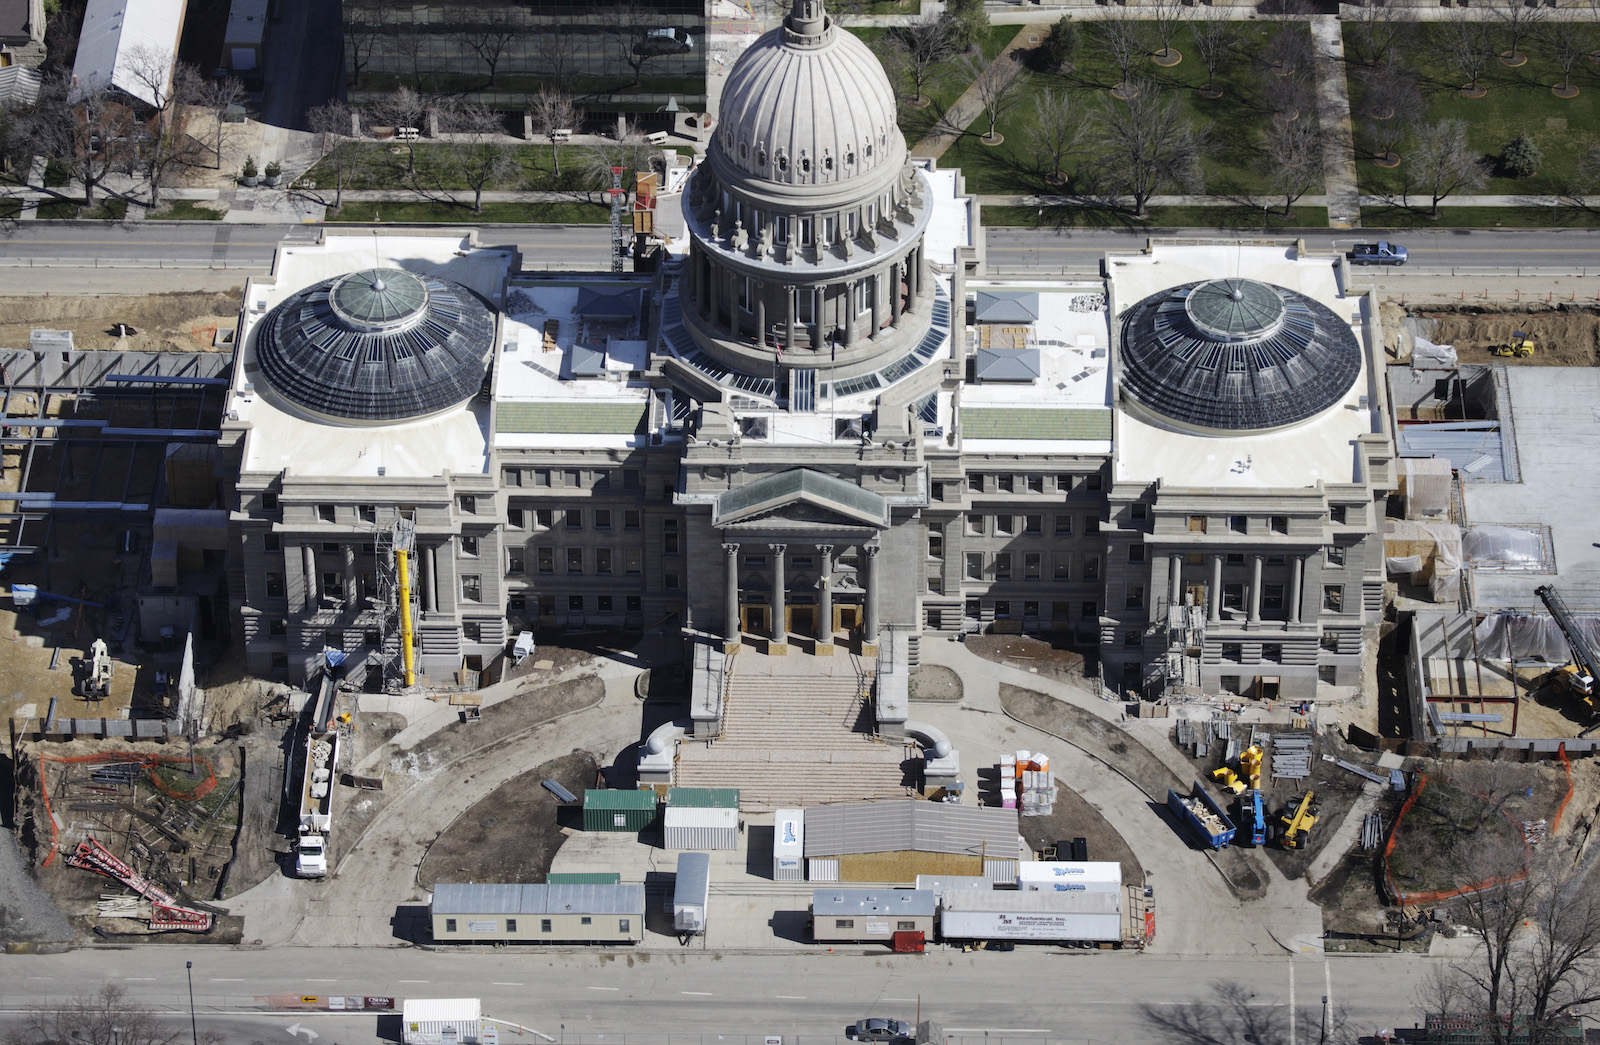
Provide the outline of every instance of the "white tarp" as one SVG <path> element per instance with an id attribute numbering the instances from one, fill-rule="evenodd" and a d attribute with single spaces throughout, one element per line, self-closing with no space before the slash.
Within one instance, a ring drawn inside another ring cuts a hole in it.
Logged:
<path id="1" fill-rule="evenodd" d="M 1533 530 L 1503 526 L 1473 526 L 1464 534 L 1461 546 L 1473 569 L 1493 569 L 1511 571 L 1537 571 L 1544 568 L 1543 544 L 1541 535 Z"/>
<path id="2" fill-rule="evenodd" d="M 1476 626 L 1476 639 L 1479 655 L 1485 659 L 1498 661 L 1521 660 L 1536 660 L 1554 664 L 1566 664 L 1572 659 L 1568 642 L 1554 618 L 1544 615 L 1500 613 L 1488 615 Z M 1600 648 L 1600 617 L 1576 617 L 1572 622 L 1592 647 Z"/>
<path id="3" fill-rule="evenodd" d="M 1389 519 L 1385 521 L 1385 546 L 1404 551 L 1402 545 L 1432 544 L 1426 554 L 1387 556 L 1385 560 L 1386 572 L 1393 577 L 1408 572 L 1411 583 L 1429 585 L 1431 599 L 1436 602 L 1450 602 L 1459 599 L 1460 572 L 1462 561 L 1462 536 L 1460 528 L 1454 524 L 1438 522 L 1425 523 L 1413 521 Z"/>
<path id="4" fill-rule="evenodd" d="M 1449 512 L 1453 477 L 1452 464 L 1448 458 L 1403 458 L 1398 462 L 1401 491 L 1405 499 L 1405 518 L 1412 519 L 1443 515 Z"/>
<path id="5" fill-rule="evenodd" d="M 1458 366 L 1458 355 L 1453 346 L 1436 344 L 1421 335 L 1413 334 L 1413 347 L 1411 365 L 1415 368 L 1444 368 Z"/>

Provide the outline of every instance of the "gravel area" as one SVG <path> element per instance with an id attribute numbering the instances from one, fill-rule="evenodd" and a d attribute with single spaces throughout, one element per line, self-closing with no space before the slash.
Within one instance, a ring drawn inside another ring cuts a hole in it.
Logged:
<path id="1" fill-rule="evenodd" d="M 64 914 L 32 878 L 13 834 L 5 830 L 0 838 L 0 943 L 70 943 L 74 936 L 72 928 Z"/>

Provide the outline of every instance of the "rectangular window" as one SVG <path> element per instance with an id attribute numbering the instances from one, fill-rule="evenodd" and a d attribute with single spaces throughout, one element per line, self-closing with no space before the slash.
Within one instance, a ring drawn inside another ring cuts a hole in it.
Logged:
<path id="1" fill-rule="evenodd" d="M 1188 519 L 1188 531 L 1194 533 L 1207 533 L 1207 518 L 1202 515 L 1191 515 Z"/>
<path id="2" fill-rule="evenodd" d="M 1346 555 L 1347 549 L 1342 546 L 1330 546 L 1325 549 L 1325 564 L 1329 566 L 1343 566 L 1346 562 Z"/>
<path id="3" fill-rule="evenodd" d="M 1009 493 L 1014 492 L 1014 476 L 1010 474 L 1001 474 L 996 477 L 997 481 L 997 488 L 1000 492 Z"/>
<path id="4" fill-rule="evenodd" d="M 1023 612 L 1025 618 L 1037 618 L 1039 615 L 1039 601 L 1024 601 L 1024 607 Z"/>
<path id="5" fill-rule="evenodd" d="M 471 602 L 482 602 L 482 586 L 481 575 L 464 574 L 461 578 L 462 599 Z"/>
<path id="6" fill-rule="evenodd" d="M 1085 484 L 1087 489 L 1091 491 L 1099 491 L 1102 487 L 1102 476 L 1098 474 L 1092 474 L 1085 477 Z"/>
<path id="7" fill-rule="evenodd" d="M 933 501 L 942 501 L 944 498 L 944 483 L 936 481 L 930 484 L 930 499 Z"/>
<path id="8" fill-rule="evenodd" d="M 1271 663 L 1281 663 L 1283 655 L 1283 646 L 1279 643 L 1264 643 L 1262 647 L 1262 660 Z"/>
<path id="9" fill-rule="evenodd" d="M 476 514 L 477 504 L 477 496 L 470 494 L 463 494 L 458 497 L 458 507 L 460 512 L 464 514 Z"/>
<path id="10" fill-rule="evenodd" d="M 641 552 L 636 549 L 624 549 L 624 571 L 626 575 L 635 576 L 641 574 Z"/>
<path id="11" fill-rule="evenodd" d="M 855 924 L 854 919 L 839 918 L 835 920 L 835 929 L 853 929 Z"/>
<path id="12" fill-rule="evenodd" d="M 609 509 L 596 509 L 594 512 L 594 528 L 597 530 L 610 530 L 612 514 Z"/>
<path id="13" fill-rule="evenodd" d="M 271 553 L 281 551 L 281 539 L 279 535 L 275 533 L 266 533 L 263 537 L 263 545 L 264 551 Z"/>
<path id="14" fill-rule="evenodd" d="M 936 574 L 925 577 L 924 590 L 933 594 L 943 594 L 943 587 L 942 576 Z"/>
<path id="15" fill-rule="evenodd" d="M 1243 648 L 1241 643 L 1222 643 L 1221 648 L 1221 655 L 1223 660 L 1235 663 L 1243 662 Z"/>
<path id="16" fill-rule="evenodd" d="M 1124 635 L 1124 644 L 1125 648 L 1138 648 L 1142 645 L 1141 634 L 1136 630 L 1129 630 Z"/>
<path id="17" fill-rule="evenodd" d="M 677 520 L 670 519 L 663 521 L 663 554 L 670 556 L 675 556 L 679 554 L 679 535 L 677 531 Z"/>
<path id="18" fill-rule="evenodd" d="M 995 556 L 995 580 L 1009 580 L 1011 577 L 1011 555 L 1008 553 L 1000 553 Z"/>
<path id="19" fill-rule="evenodd" d="M 1324 586 L 1324 608 L 1333 612 L 1343 612 L 1343 587 L 1339 585 Z"/>
<path id="20" fill-rule="evenodd" d="M 981 618 L 981 604 L 979 599 L 974 598 L 970 598 L 964 601 L 964 616 L 975 620 Z"/>
<path id="21" fill-rule="evenodd" d="M 613 611 L 614 601 L 613 596 L 607 595 L 601 595 L 597 597 L 597 611 L 601 613 L 610 613 Z"/>
<path id="22" fill-rule="evenodd" d="M 1031 493 L 1043 493 L 1044 483 L 1044 478 L 1042 475 L 1034 474 L 1026 477 L 1027 491 Z"/>
<path id="23" fill-rule="evenodd" d="M 522 484 L 522 473 L 520 469 L 514 468 L 507 468 L 503 470 L 503 485 L 507 487 L 520 487 Z"/>
<path id="24" fill-rule="evenodd" d="M 564 486 L 570 489 L 577 489 L 582 487 L 582 474 L 580 470 L 576 469 L 567 469 L 563 471 L 563 480 Z"/>
<path id="25" fill-rule="evenodd" d="M 1008 600 L 1000 600 L 995 602 L 995 616 L 999 619 L 1007 619 L 1011 617 L 1011 602 Z"/>
<path id="26" fill-rule="evenodd" d="M 984 535 L 985 531 L 984 524 L 984 516 L 977 513 L 967 513 L 965 517 L 965 531 L 967 535 L 980 536 Z"/>
<path id="27" fill-rule="evenodd" d="M 627 612 L 634 613 L 642 612 L 642 600 L 641 596 L 635 595 L 628 595 L 625 604 Z"/>
<path id="28" fill-rule="evenodd" d="M 340 544 L 336 542 L 322 542 L 321 547 L 321 551 L 326 554 L 336 554 L 340 552 L 341 548 Z"/>
<path id="29" fill-rule="evenodd" d="M 1039 536 L 1042 532 L 1042 516 L 1038 515 L 1028 515 L 1024 517 L 1024 533 L 1028 536 Z"/>
<path id="30" fill-rule="evenodd" d="M 506 933 L 515 933 L 517 930 L 517 919 L 506 919 Z"/>
<path id="31" fill-rule="evenodd" d="M 1142 609 L 1144 604 L 1144 587 L 1140 585 L 1127 585 L 1126 590 L 1125 609 Z"/>
<path id="32" fill-rule="evenodd" d="M 1147 518 L 1148 512 L 1148 506 L 1143 503 L 1135 504 L 1130 507 L 1130 518 L 1137 520 L 1143 520 Z"/>
<path id="33" fill-rule="evenodd" d="M 445 921 L 445 931 L 453 933 L 457 931 L 457 920 L 453 918 L 447 918 Z"/>
<path id="34" fill-rule="evenodd" d="M 1246 516 L 1242 515 L 1230 515 L 1228 518 L 1228 527 L 1230 532 L 1238 534 L 1246 534 L 1248 531 L 1248 520 Z"/>
<path id="35" fill-rule="evenodd" d="M 1073 532 L 1072 517 L 1073 516 L 1063 514 L 1055 516 L 1054 527 L 1054 534 L 1059 537 L 1062 536 L 1071 536 Z"/>
<path id="36" fill-rule="evenodd" d="M 1053 563 L 1053 580 L 1060 582 L 1070 580 L 1070 557 L 1065 555 L 1055 556 Z"/>
<path id="37" fill-rule="evenodd" d="M 1244 608 L 1244 585 L 1240 583 L 1228 583 L 1223 585 L 1223 609 L 1240 610 Z"/>
<path id="38" fill-rule="evenodd" d="M 1288 516 L 1270 516 L 1270 527 L 1272 532 L 1278 534 L 1286 534 L 1288 530 Z"/>
<path id="39" fill-rule="evenodd" d="M 1025 553 L 1024 558 L 1024 580 L 1039 580 L 1041 576 L 1041 565 L 1042 559 L 1040 553 Z"/>
<path id="40" fill-rule="evenodd" d="M 581 509 L 566 509 L 563 514 L 563 520 L 565 528 L 572 530 L 582 530 L 582 513 Z"/>
<path id="41" fill-rule="evenodd" d="M 972 473 L 967 476 L 967 488 L 969 492 L 976 493 L 983 493 L 983 475 L 980 473 Z"/>
<path id="42" fill-rule="evenodd" d="M 1015 533 L 1015 517 L 1008 515 L 997 515 L 995 518 L 995 532 L 997 536 L 1013 536 Z"/>
<path id="43" fill-rule="evenodd" d="M 1093 621 L 1098 619 L 1098 603 L 1091 600 L 1089 601 L 1083 601 L 1081 605 L 1082 619 L 1086 621 Z"/>
<path id="44" fill-rule="evenodd" d="M 537 572 L 541 574 L 553 574 L 553 549 L 542 547 L 536 549 Z"/>
<path id="45" fill-rule="evenodd" d="M 583 571 L 583 553 L 582 549 L 576 548 L 569 548 L 566 553 L 566 572 L 569 574 L 581 574 Z"/>
<path id="46" fill-rule="evenodd" d="M 551 486 L 551 471 L 548 469 L 533 469 L 533 486 L 538 487 L 547 488 Z"/>
<path id="47" fill-rule="evenodd" d="M 548 508 L 540 508 L 535 510 L 535 522 L 538 529 L 547 530 L 553 527 L 553 510 Z"/>
<path id="48" fill-rule="evenodd" d="M 334 523 L 336 520 L 336 509 L 335 505 L 329 504 L 319 504 L 317 507 L 317 513 L 318 521 L 325 523 Z"/>
<path id="49" fill-rule="evenodd" d="M 1100 567 L 1100 560 L 1098 556 L 1085 556 L 1084 563 L 1083 580 L 1094 580 L 1098 579 Z"/>
<path id="50" fill-rule="evenodd" d="M 1132 564 L 1144 563 L 1146 557 L 1146 549 L 1144 545 L 1140 544 L 1130 544 L 1127 549 L 1128 553 L 1128 562 Z"/>
<path id="51" fill-rule="evenodd" d="M 344 591 L 344 578 L 341 572 L 328 571 L 323 573 L 322 578 L 324 595 L 335 598 L 342 598 Z"/>
<path id="52" fill-rule="evenodd" d="M 508 508 L 506 518 L 506 528 L 520 530 L 526 528 L 526 511 L 521 508 Z"/>
<path id="53" fill-rule="evenodd" d="M 936 532 L 928 532 L 928 557 L 934 559 L 942 559 L 943 555 L 943 537 L 942 533 Z"/>
<path id="54" fill-rule="evenodd" d="M 1283 584 L 1263 584 L 1262 607 L 1263 611 L 1274 612 L 1282 612 L 1284 605 L 1285 590 Z"/>
<path id="55" fill-rule="evenodd" d="M 478 557 L 480 539 L 475 536 L 462 536 L 460 539 L 460 552 L 463 557 Z"/>
<path id="56" fill-rule="evenodd" d="M 897 923 L 897 931 L 913 931 L 916 927 L 916 923 L 911 920 L 899 920 Z"/>
<path id="57" fill-rule="evenodd" d="M 507 574 L 522 574 L 525 570 L 525 557 L 523 551 L 517 549 L 515 550 L 508 550 L 507 561 Z"/>
<path id="58" fill-rule="evenodd" d="M 1227 553 L 1226 558 L 1227 565 L 1243 565 L 1245 561 L 1245 557 L 1243 553 Z"/>
<path id="59" fill-rule="evenodd" d="M 481 641 L 482 631 L 480 622 L 463 622 L 462 627 L 463 642 L 476 643 Z"/>
<path id="60" fill-rule="evenodd" d="M 1242 676 L 1238 675 L 1223 675 L 1219 677 L 1221 689 L 1225 692 L 1237 694 L 1242 690 Z"/>
<path id="61" fill-rule="evenodd" d="M 261 494 L 261 508 L 265 511 L 276 511 L 278 508 L 278 495 L 276 492 L 266 491 Z"/>
<path id="62" fill-rule="evenodd" d="M 1346 507 L 1341 505 L 1330 506 L 1329 513 L 1330 522 L 1336 525 L 1342 525 L 1346 523 L 1347 513 Z"/>
<path id="63" fill-rule="evenodd" d="M 1064 474 L 1056 476 L 1056 486 L 1057 492 L 1065 494 L 1071 492 L 1073 487 L 1073 476 L 1069 474 Z"/>
<path id="64" fill-rule="evenodd" d="M 1319 646 L 1321 650 L 1331 652 L 1338 652 L 1338 638 L 1337 633 L 1331 632 L 1323 632 L 1319 638 Z"/>
<path id="65" fill-rule="evenodd" d="M 1096 516 L 1085 516 L 1084 532 L 1086 535 L 1097 534 L 1100 532 L 1100 519 Z"/>
<path id="66" fill-rule="evenodd" d="M 612 571 L 612 556 L 611 549 L 596 549 L 595 555 L 596 561 L 596 573 L 600 575 L 609 575 Z"/>
<path id="67" fill-rule="evenodd" d="M 970 580 L 982 580 L 983 557 L 981 553 L 966 553 L 966 578 Z"/>
<path id="68" fill-rule="evenodd" d="M 265 576 L 265 589 L 267 598 L 284 598 L 284 580 L 282 574 L 269 572 Z"/>
<path id="69" fill-rule="evenodd" d="M 641 514 L 639 510 L 624 510 L 624 529 L 628 531 L 638 531 L 641 527 Z"/>
<path id="70" fill-rule="evenodd" d="M 552 920 L 547 918 L 545 919 L 541 919 L 540 930 L 543 933 L 548 933 L 552 932 Z"/>
<path id="71" fill-rule="evenodd" d="M 277 618 L 269 621 L 268 632 L 270 636 L 285 636 L 287 631 L 287 623 L 285 619 L 281 618 Z"/>
<path id="72" fill-rule="evenodd" d="M 625 918 L 618 919 L 619 933 L 628 935 L 631 931 L 631 919 Z"/>
<path id="73" fill-rule="evenodd" d="M 590 926 L 592 923 L 592 918 L 589 916 L 580 916 L 580 926 Z"/>
<path id="74" fill-rule="evenodd" d="M 583 610 L 583 597 L 580 595 L 572 595 L 568 597 L 568 608 L 570 613 L 581 613 Z"/>
<path id="75" fill-rule="evenodd" d="M 668 572 L 663 574 L 663 586 L 665 590 L 672 591 L 677 591 L 680 587 L 680 575 L 676 572 Z"/>

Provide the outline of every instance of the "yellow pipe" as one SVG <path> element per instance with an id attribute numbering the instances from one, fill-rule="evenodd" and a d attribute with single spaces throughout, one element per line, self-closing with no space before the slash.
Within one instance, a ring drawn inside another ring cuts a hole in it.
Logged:
<path id="1" fill-rule="evenodd" d="M 413 635 L 413 626 L 410 602 L 410 590 L 408 566 L 408 552 L 404 550 L 396 550 L 398 575 L 401 622 L 401 635 L 405 686 L 410 687 L 415 685 Z"/>

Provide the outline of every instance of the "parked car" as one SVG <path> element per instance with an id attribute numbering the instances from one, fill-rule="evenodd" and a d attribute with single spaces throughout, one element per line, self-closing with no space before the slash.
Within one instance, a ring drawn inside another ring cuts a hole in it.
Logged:
<path id="1" fill-rule="evenodd" d="M 1408 262 L 1408 250 L 1403 246 L 1382 241 L 1376 243 L 1356 244 L 1347 255 L 1351 263 L 1357 265 L 1371 265 L 1402 266 Z"/>
<path id="2" fill-rule="evenodd" d="M 633 50 L 636 55 L 645 56 L 655 56 L 684 54 L 693 50 L 693 39 L 684 29 L 667 27 L 649 30 L 643 39 L 634 45 Z"/>
<path id="3" fill-rule="evenodd" d="M 914 1028 L 908 1022 L 887 1018 L 875 1017 L 860 1020 L 846 1029 L 846 1037 L 853 1041 L 902 1043 L 910 1041 L 914 1035 Z"/>

